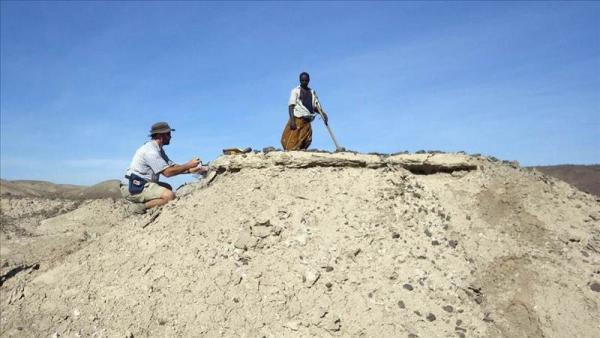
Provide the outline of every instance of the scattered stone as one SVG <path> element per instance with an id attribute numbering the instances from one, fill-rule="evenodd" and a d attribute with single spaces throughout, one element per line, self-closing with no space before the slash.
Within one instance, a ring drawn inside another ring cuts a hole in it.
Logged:
<path id="1" fill-rule="evenodd" d="M 255 226 L 263 226 L 268 227 L 272 226 L 270 219 L 270 214 L 269 214 L 265 211 L 257 216 L 256 219 Z"/>
<path id="2" fill-rule="evenodd" d="M 454 248 L 458 245 L 458 241 L 456 240 L 449 240 L 448 243 L 449 247 Z"/>
<path id="3" fill-rule="evenodd" d="M 431 322 L 436 320 L 436 316 L 434 314 L 430 313 L 426 316 L 426 319 Z"/>
<path id="4" fill-rule="evenodd" d="M 413 333 L 409 333 L 408 336 L 408 338 L 415 338 L 419 337 L 419 336 Z"/>
<path id="5" fill-rule="evenodd" d="M 600 283 L 596 282 L 595 282 L 591 284 L 590 287 L 591 290 L 596 292 L 600 292 Z"/>
<path id="6" fill-rule="evenodd" d="M 97 239 L 97 235 L 95 232 L 89 233 L 85 230 L 84 230 L 80 238 L 80 241 L 84 242 L 87 241 L 92 241 Z"/>
<path id="7" fill-rule="evenodd" d="M 431 237 L 432 235 L 432 233 L 428 230 L 430 229 L 425 229 L 425 230 L 424 232 L 426 236 Z"/>
<path id="8" fill-rule="evenodd" d="M 404 309 L 406 308 L 405 303 L 401 300 L 399 301 L 397 302 L 399 303 L 397 303 L 400 309 Z"/>
<path id="9" fill-rule="evenodd" d="M 456 321 L 456 326 L 458 327 L 462 325 L 463 321 L 459 319 L 459 320 Z"/>
<path id="10" fill-rule="evenodd" d="M 326 272 L 330 272 L 334 270 L 335 269 L 331 266 L 324 266 L 326 267 L 322 267 L 324 268 Z"/>
<path id="11" fill-rule="evenodd" d="M 451 305 L 446 305 L 442 307 L 443 310 L 447 312 L 451 313 L 455 310 L 454 309 Z"/>
<path id="12" fill-rule="evenodd" d="M 393 239 L 397 239 L 400 238 L 400 234 L 396 232 L 394 232 L 393 234 L 392 232 L 392 237 Z"/>
<path id="13" fill-rule="evenodd" d="M 483 319 L 481 319 L 485 322 L 494 322 L 494 321 L 491 317 L 491 313 L 487 312 L 489 313 L 485 313 Z"/>
<path id="14" fill-rule="evenodd" d="M 465 334 L 463 332 L 459 331 L 458 331 L 456 332 L 455 332 L 459 338 L 465 338 Z"/>
<path id="15" fill-rule="evenodd" d="M 255 248 L 258 243 L 258 239 L 254 237 L 251 236 L 248 232 L 244 231 L 239 234 L 238 239 L 234 242 L 234 247 L 239 249 L 246 250 L 250 248 Z"/>
<path id="16" fill-rule="evenodd" d="M 467 214 L 466 217 L 467 220 L 471 220 L 471 216 Z"/>
<path id="17" fill-rule="evenodd" d="M 403 288 L 409 291 L 413 291 L 414 288 L 413 287 L 411 284 L 405 284 L 404 283 Z"/>
<path id="18" fill-rule="evenodd" d="M 305 272 L 303 276 L 303 281 L 306 285 L 309 288 L 313 286 L 319 278 L 321 273 L 317 270 L 308 268 Z"/>
<path id="19" fill-rule="evenodd" d="M 335 332 L 340 330 L 341 328 L 341 319 L 339 318 L 328 318 L 323 326 L 324 329 Z"/>
<path id="20" fill-rule="evenodd" d="M 419 312 L 421 311 L 416 310 L 412 312 L 414 312 L 417 316 L 421 316 L 423 315 Z"/>
<path id="21" fill-rule="evenodd" d="M 293 331 L 297 331 L 299 329 L 299 325 L 297 321 L 291 321 L 284 324 L 284 327 L 286 327 Z"/>
<path id="22" fill-rule="evenodd" d="M 255 225 L 252 229 L 252 235 L 256 237 L 263 238 L 265 238 L 272 234 L 272 227 L 270 226 L 259 225 Z"/>
<path id="23" fill-rule="evenodd" d="M 440 245 L 440 242 L 438 240 L 434 240 L 430 243 L 434 246 L 436 246 Z"/>

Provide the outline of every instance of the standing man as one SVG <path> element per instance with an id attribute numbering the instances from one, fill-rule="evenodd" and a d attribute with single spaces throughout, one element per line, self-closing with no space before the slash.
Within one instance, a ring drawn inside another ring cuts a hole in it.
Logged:
<path id="1" fill-rule="evenodd" d="M 299 77 L 300 85 L 292 90 L 288 104 L 289 120 L 282 134 L 281 141 L 284 150 L 307 150 L 312 141 L 312 132 L 311 123 L 314 119 L 317 112 L 321 115 L 326 125 L 328 122 L 327 114 L 323 111 L 315 91 L 307 86 L 310 81 L 310 77 L 308 73 L 302 72 Z"/>
<path id="2" fill-rule="evenodd" d="M 151 140 L 147 142 L 137 150 L 128 169 L 120 187 L 123 197 L 127 200 L 134 203 L 133 211 L 137 213 L 144 213 L 146 209 L 165 204 L 174 199 L 175 195 L 170 185 L 163 182 L 159 182 L 159 174 L 169 177 L 186 173 L 204 173 L 208 170 L 200 164 L 199 159 L 195 158 L 182 165 L 176 164 L 168 158 L 162 146 L 170 145 L 171 132 L 176 130 L 171 128 L 166 122 L 158 122 L 151 126 L 150 134 Z"/>

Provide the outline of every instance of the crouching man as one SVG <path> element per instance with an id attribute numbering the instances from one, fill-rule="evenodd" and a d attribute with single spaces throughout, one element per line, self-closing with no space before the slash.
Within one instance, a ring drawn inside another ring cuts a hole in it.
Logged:
<path id="1" fill-rule="evenodd" d="M 138 213 L 144 213 L 146 209 L 165 204 L 174 199 L 175 195 L 170 185 L 159 181 L 160 174 L 166 177 L 172 177 L 180 174 L 195 173 L 203 174 L 207 171 L 206 167 L 200 166 L 200 160 L 195 158 L 182 165 L 176 164 L 169 159 L 164 150 L 163 147 L 170 144 L 171 132 L 174 131 L 166 122 L 159 122 L 152 125 L 150 132 L 151 140 L 142 145 L 136 152 L 122 182 L 120 187 L 123 197 L 127 200 L 134 203 L 133 212 Z"/>

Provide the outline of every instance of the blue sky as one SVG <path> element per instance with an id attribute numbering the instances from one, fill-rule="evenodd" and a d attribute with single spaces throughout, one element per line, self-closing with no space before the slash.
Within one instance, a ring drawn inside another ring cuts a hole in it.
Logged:
<path id="1" fill-rule="evenodd" d="M 592 2 L 280 2 L 13 2 L 1 1 L 1 65 L 1 147 L 0 176 L 5 179 L 41 179 L 59 183 L 90 184 L 122 176 L 134 152 L 146 139 L 151 123 L 166 120 L 177 130 L 166 151 L 175 162 L 184 162 L 197 155 L 206 162 L 215 159 L 225 147 L 277 147 L 287 116 L 287 100 L 300 72 L 307 70 L 328 114 L 339 142 L 347 148 L 364 152 L 416 151 L 421 149 L 481 153 L 530 165 L 570 163 L 583 164 L 600 163 L 600 4 Z M 333 150 L 334 146 L 320 120 L 315 122 L 312 147 Z M 194 178 L 189 177 L 167 180 L 177 184 Z"/>

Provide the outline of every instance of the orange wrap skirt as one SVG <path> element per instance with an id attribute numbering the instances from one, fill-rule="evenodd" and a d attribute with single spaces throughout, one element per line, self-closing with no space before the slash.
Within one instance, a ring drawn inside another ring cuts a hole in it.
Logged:
<path id="1" fill-rule="evenodd" d="M 310 145 L 312 141 L 312 131 L 311 124 L 310 120 L 306 120 L 302 118 L 294 117 L 294 120 L 296 124 L 296 129 L 294 130 L 291 129 L 289 119 L 286 125 L 281 138 L 281 143 L 284 150 L 306 150 Z"/>

